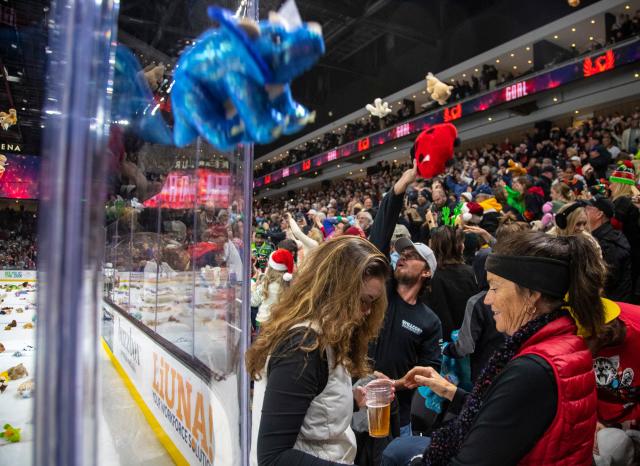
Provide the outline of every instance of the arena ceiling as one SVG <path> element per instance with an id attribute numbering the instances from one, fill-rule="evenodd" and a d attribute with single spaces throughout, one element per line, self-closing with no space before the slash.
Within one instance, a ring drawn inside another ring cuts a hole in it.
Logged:
<path id="1" fill-rule="evenodd" d="M 437 72 L 574 11 L 564 0 L 540 0 L 525 2 L 506 0 L 296 0 L 302 17 L 322 24 L 328 51 L 316 67 L 293 83 L 294 94 L 298 100 L 318 111 L 317 123 L 309 131 L 362 107 L 374 97 L 387 95 L 416 82 L 428 71 Z M 18 111 L 18 123 L 12 133 L 0 131 L 0 142 L 18 138 L 25 144 L 25 153 L 39 154 L 44 93 L 48 8 L 50 2 L 42 0 L 4 0 L 0 5 L 0 56 L 4 68 L 0 70 L 0 111 L 7 111 L 12 104 Z M 174 0 L 121 0 L 118 24 L 118 40 L 134 50 L 144 66 L 154 62 L 168 64 L 167 81 L 181 50 L 211 24 L 206 15 L 206 7 L 213 3 L 229 7 L 236 5 L 236 1 Z M 269 11 L 278 9 L 283 0 L 261 0 L 260 16 L 265 17 Z M 257 149 L 261 154 L 274 148 L 268 146 Z M 586 0 L 581 8 L 595 2 Z M 278 145 L 287 142 L 279 139 Z"/>

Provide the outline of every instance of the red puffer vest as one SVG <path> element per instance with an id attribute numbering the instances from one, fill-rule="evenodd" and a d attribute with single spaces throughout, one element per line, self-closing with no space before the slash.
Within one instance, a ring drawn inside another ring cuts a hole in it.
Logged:
<path id="1" fill-rule="evenodd" d="M 545 326 L 524 343 L 516 357 L 528 354 L 536 355 L 547 361 L 553 369 L 558 390 L 558 400 L 557 411 L 554 421 L 528 454 L 519 463 L 520 465 L 543 466 L 571 466 L 592 465 L 593 446 L 596 423 L 596 409 L 597 403 L 595 379 L 592 366 L 592 356 L 581 337 L 577 336 L 575 323 L 568 317 L 561 317 Z"/>

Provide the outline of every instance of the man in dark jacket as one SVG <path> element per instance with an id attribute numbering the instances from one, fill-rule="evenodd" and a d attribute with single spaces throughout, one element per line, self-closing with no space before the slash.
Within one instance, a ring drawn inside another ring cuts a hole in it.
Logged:
<path id="1" fill-rule="evenodd" d="M 605 287 L 605 297 L 615 301 L 630 302 L 633 293 L 632 274 L 631 247 L 624 234 L 611 226 L 610 220 L 614 215 L 614 206 L 610 200 L 602 197 L 595 197 L 586 208 L 587 214 L 593 235 L 601 247 L 603 256 L 608 268 L 608 274 Z"/>
<path id="2" fill-rule="evenodd" d="M 392 437 L 411 434 L 410 416 L 412 396 L 415 391 L 406 389 L 403 378 L 409 370 L 416 366 L 427 365 L 439 370 L 441 363 L 441 351 L 442 327 L 436 314 L 422 303 L 419 297 L 436 268 L 437 263 L 432 251 L 425 244 L 413 243 L 407 239 L 401 239 L 395 242 L 396 251 L 400 254 L 393 277 L 387 284 L 388 307 L 379 337 L 369 346 L 369 356 L 373 361 L 374 370 L 395 380 L 397 408 L 392 404 L 391 423 Z M 405 193 L 408 186 L 415 181 L 417 173 L 415 163 L 413 168 L 406 170 L 390 191 L 383 198 L 371 230 L 370 240 L 384 255 L 389 256 L 391 240 L 403 206 Z M 391 439 L 374 439 L 365 435 L 358 438 L 358 451 L 357 464 L 379 464 L 382 452 Z"/>

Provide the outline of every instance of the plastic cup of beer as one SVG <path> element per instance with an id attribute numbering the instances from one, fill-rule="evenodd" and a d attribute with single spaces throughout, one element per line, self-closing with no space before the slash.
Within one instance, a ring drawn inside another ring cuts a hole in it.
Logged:
<path id="1" fill-rule="evenodd" d="M 392 381 L 387 379 L 377 379 L 366 385 L 366 402 L 368 417 L 368 427 L 370 436 L 376 438 L 384 438 L 389 436 L 390 426 L 390 406 L 392 398 Z"/>

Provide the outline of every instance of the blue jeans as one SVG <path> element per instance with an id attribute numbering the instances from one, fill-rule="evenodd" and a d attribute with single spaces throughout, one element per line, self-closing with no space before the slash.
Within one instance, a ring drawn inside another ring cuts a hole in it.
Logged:
<path id="1" fill-rule="evenodd" d="M 413 457 L 420 455 L 427 449 L 430 443 L 430 437 L 413 436 L 411 437 L 399 437 L 393 440 L 384 450 L 380 466 L 407 466 Z"/>

